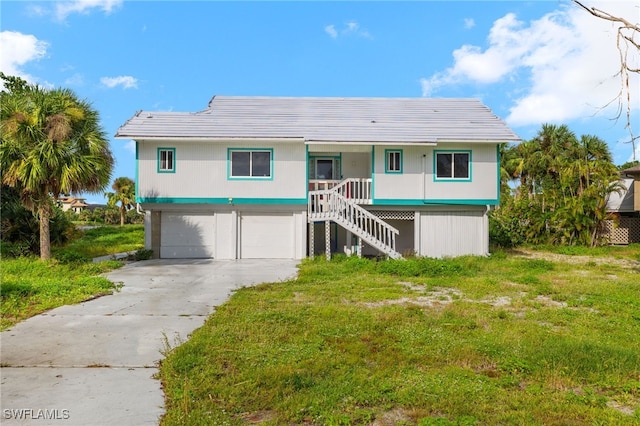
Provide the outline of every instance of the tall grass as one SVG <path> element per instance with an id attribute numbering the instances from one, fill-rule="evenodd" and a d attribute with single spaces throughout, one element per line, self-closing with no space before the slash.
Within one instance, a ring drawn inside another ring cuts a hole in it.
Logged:
<path id="1" fill-rule="evenodd" d="M 376 262 L 353 258 L 339 258 L 330 262 L 319 259 L 302 263 L 298 280 L 242 289 L 208 319 L 187 343 L 171 349 L 160 367 L 168 409 L 162 424 L 370 424 L 440 425 L 511 424 L 640 424 L 640 270 L 624 269 L 610 265 L 570 264 L 517 257 L 501 253 L 491 258 L 427 259 Z"/>

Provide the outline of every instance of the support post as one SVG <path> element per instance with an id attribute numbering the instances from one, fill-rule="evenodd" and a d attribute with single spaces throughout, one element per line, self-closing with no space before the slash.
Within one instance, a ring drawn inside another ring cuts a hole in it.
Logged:
<path id="1" fill-rule="evenodd" d="M 326 260 L 329 261 L 331 260 L 331 247 L 330 234 L 331 236 L 330 227 L 330 221 L 325 221 L 325 248 Z"/>
<path id="2" fill-rule="evenodd" d="M 312 260 L 314 258 L 315 246 L 315 236 L 314 234 L 315 224 L 314 222 L 310 222 L 308 226 L 309 226 L 309 256 Z"/>

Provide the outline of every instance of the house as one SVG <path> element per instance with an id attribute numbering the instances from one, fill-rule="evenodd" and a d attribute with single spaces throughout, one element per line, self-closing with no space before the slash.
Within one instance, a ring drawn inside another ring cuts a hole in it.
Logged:
<path id="1" fill-rule="evenodd" d="M 610 243 L 615 244 L 619 244 L 640 243 L 640 164 L 621 171 L 620 182 L 624 189 L 619 192 L 612 192 L 607 200 L 607 211 L 613 219 L 605 221 L 604 235 L 608 238 Z"/>
<path id="2" fill-rule="evenodd" d="M 116 138 L 135 140 L 137 165 L 137 201 L 146 214 L 146 246 L 162 258 L 302 258 L 316 254 L 340 252 L 397 257 L 407 254 L 435 257 L 488 254 L 488 211 L 500 201 L 500 144 L 519 140 L 518 136 L 477 99 L 232 97 L 214 96 L 205 110 L 197 112 L 165 112 L 139 111 L 117 130 Z"/>
<path id="3" fill-rule="evenodd" d="M 67 211 L 70 210 L 76 213 L 78 213 L 88 207 L 86 203 L 86 198 L 80 198 L 67 196 L 63 196 L 58 199 L 58 201 L 63 211 Z"/>

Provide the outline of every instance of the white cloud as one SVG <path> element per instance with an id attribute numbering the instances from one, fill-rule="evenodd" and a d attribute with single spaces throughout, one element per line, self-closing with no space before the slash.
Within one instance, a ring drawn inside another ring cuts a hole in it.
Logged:
<path id="1" fill-rule="evenodd" d="M 95 9 L 99 9 L 108 14 L 122 5 L 123 0 L 75 0 L 71 1 L 58 2 L 55 6 L 55 15 L 58 20 L 63 21 L 71 14 L 74 13 L 86 14 Z"/>
<path id="2" fill-rule="evenodd" d="M 103 86 L 110 88 L 114 88 L 118 86 L 122 86 L 125 89 L 133 88 L 137 88 L 138 80 L 131 76 L 119 76 L 117 77 L 103 77 L 99 80 Z"/>
<path id="3" fill-rule="evenodd" d="M 22 78 L 29 82 L 34 83 L 36 79 L 23 71 L 22 67 L 29 62 L 38 60 L 45 57 L 48 46 L 47 42 L 37 39 L 34 35 L 11 31 L 2 31 L 0 34 L 0 51 L 2 51 L 2 55 L 0 55 L 0 70 L 7 75 L 17 76 Z"/>
<path id="4" fill-rule="evenodd" d="M 336 30 L 334 25 L 326 25 L 324 29 L 327 34 L 334 39 L 338 37 L 338 33 Z"/>
<path id="5" fill-rule="evenodd" d="M 510 81 L 514 91 L 520 91 L 520 97 L 514 100 L 507 122 L 514 126 L 564 121 L 592 115 L 611 101 L 620 90 L 620 79 L 616 74 L 620 68 L 619 54 L 616 48 L 615 27 L 611 22 L 601 21 L 573 5 L 548 14 L 527 24 L 518 20 L 514 14 L 508 14 L 495 21 L 487 38 L 488 47 L 465 45 L 453 52 L 454 63 L 452 67 L 421 80 L 423 96 L 429 96 L 446 86 L 471 83 L 488 84 Z M 608 2 L 594 1 L 588 5 L 598 7 L 615 15 L 637 20 L 638 8 L 635 2 Z M 639 77 L 636 73 L 630 81 L 636 109 L 638 107 Z M 630 53 L 630 59 L 636 67 L 640 65 L 640 54 L 636 51 Z"/>
<path id="6" fill-rule="evenodd" d="M 74 74 L 66 79 L 64 83 L 65 86 L 83 86 L 85 81 L 84 82 L 84 77 L 82 74 L 78 73 L 74 73 Z"/>
<path id="7" fill-rule="evenodd" d="M 476 26 L 475 21 L 473 18 L 465 18 L 464 21 L 464 28 L 466 29 L 470 29 Z"/>
<path id="8" fill-rule="evenodd" d="M 358 22 L 354 21 L 348 21 L 338 30 L 334 24 L 325 26 L 324 30 L 332 38 L 336 39 L 340 36 L 356 36 L 366 38 L 372 38 L 371 34 L 366 30 L 361 28 Z"/>

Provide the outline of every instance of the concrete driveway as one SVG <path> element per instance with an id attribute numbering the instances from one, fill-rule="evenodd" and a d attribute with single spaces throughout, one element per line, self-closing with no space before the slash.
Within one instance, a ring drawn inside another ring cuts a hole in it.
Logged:
<path id="1" fill-rule="evenodd" d="M 0 393 L 1 405 L 0 422 L 3 426 L 12 424 L 55 425 L 157 425 L 159 418 L 164 412 L 164 397 L 159 381 L 153 379 L 167 339 L 171 343 L 186 339 L 191 331 L 201 326 L 215 307 L 226 301 L 234 289 L 259 283 L 279 281 L 295 277 L 297 260 L 252 260 L 230 261 L 200 260 L 152 260 L 129 264 L 108 274 L 109 280 L 123 284 L 120 292 L 76 305 L 64 306 L 29 319 L 0 334 Z"/>

